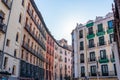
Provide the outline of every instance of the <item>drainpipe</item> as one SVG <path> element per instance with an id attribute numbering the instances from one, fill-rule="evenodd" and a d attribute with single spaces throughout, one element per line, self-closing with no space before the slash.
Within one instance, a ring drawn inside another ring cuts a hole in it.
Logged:
<path id="1" fill-rule="evenodd" d="M 8 26 L 10 19 L 11 12 L 12 8 L 13 0 L 11 2 L 11 7 L 9 13 L 7 22 L 6 31 L 4 39 L 2 52 L 2 57 L 0 67 L 3 71 L 3 64 L 4 54 L 5 44 L 7 33 Z"/>

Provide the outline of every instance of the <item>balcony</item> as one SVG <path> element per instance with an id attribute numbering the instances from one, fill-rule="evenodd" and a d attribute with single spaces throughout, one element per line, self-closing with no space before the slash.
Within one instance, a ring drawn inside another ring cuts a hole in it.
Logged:
<path id="1" fill-rule="evenodd" d="M 112 63 L 115 62 L 115 57 L 114 59 L 113 55 L 110 55 L 110 59 Z"/>
<path id="2" fill-rule="evenodd" d="M 84 50 L 84 47 L 80 47 L 80 50 Z"/>
<path id="3" fill-rule="evenodd" d="M 91 34 L 87 34 L 87 39 L 91 39 L 95 37 L 95 34 L 93 33 Z"/>
<path id="4" fill-rule="evenodd" d="M 41 27 L 36 21 L 36 20 L 32 14 L 32 12 L 28 9 L 27 11 L 29 15 L 39 30 L 45 39 L 46 41 L 46 35 L 42 28 Z"/>
<path id="5" fill-rule="evenodd" d="M 84 60 L 80 60 L 80 63 L 84 63 Z"/>
<path id="6" fill-rule="evenodd" d="M 114 32 L 114 29 L 112 28 L 108 28 L 107 31 L 108 35 L 109 34 Z"/>
<path id="7" fill-rule="evenodd" d="M 88 48 L 94 48 L 95 46 L 95 44 L 91 44 L 93 45 L 88 45 Z"/>
<path id="8" fill-rule="evenodd" d="M 95 73 L 89 72 L 89 76 L 92 77 L 93 76 L 97 76 L 97 73 Z"/>
<path id="9" fill-rule="evenodd" d="M 107 56 L 103 58 L 100 58 L 99 56 L 99 63 L 108 63 L 109 61 L 108 56 Z"/>
<path id="10" fill-rule="evenodd" d="M 6 24 L 0 23 L 0 32 L 1 30 L 4 34 L 6 32 L 6 28 L 7 28 Z"/>
<path id="11" fill-rule="evenodd" d="M 105 35 L 105 31 L 103 30 L 99 31 L 95 31 L 98 32 L 96 34 L 97 36 L 101 36 Z"/>
<path id="12" fill-rule="evenodd" d="M 27 51 L 31 53 L 35 56 L 42 60 L 43 61 L 44 61 L 44 57 L 41 55 L 42 54 L 36 51 L 31 47 L 30 47 L 28 43 L 24 42 L 23 41 L 22 47 L 26 49 Z"/>
<path id="13" fill-rule="evenodd" d="M 10 0 L 2 0 L 2 1 L 4 4 L 8 9 L 11 9 L 11 5 L 12 1 Z"/>
<path id="14" fill-rule="evenodd" d="M 85 73 L 81 73 L 81 77 L 85 77 Z"/>
<path id="15" fill-rule="evenodd" d="M 92 63 L 90 62 L 96 62 L 97 61 L 96 57 L 94 58 L 88 58 L 88 62 Z"/>
<path id="16" fill-rule="evenodd" d="M 92 27 L 94 24 L 94 22 L 93 22 L 86 24 L 86 27 Z"/>
<path id="17" fill-rule="evenodd" d="M 112 76 L 117 76 L 117 73 L 114 71 L 109 71 L 107 72 L 99 72 L 99 76 L 107 76 L 111 77 Z"/>
<path id="18" fill-rule="evenodd" d="M 46 49 L 45 44 L 38 38 L 30 28 L 30 27 L 27 23 L 25 27 L 26 30 L 32 37 L 45 51 Z"/>
<path id="19" fill-rule="evenodd" d="M 106 45 L 106 42 L 104 41 L 102 41 L 98 43 L 97 46 L 102 46 Z"/>

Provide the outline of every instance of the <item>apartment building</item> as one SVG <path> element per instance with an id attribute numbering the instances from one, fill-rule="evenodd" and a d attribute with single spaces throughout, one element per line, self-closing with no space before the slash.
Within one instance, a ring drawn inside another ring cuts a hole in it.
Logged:
<path id="1" fill-rule="evenodd" d="M 72 71 L 71 72 L 72 68 L 72 62 L 71 64 L 72 59 L 71 54 L 72 56 L 72 51 L 70 46 L 68 45 L 66 40 L 65 39 L 61 39 L 61 40 L 55 42 L 55 46 L 54 49 L 55 47 L 54 52 L 54 79 L 57 80 L 70 80 L 71 79 L 71 75 Z"/>
<path id="2" fill-rule="evenodd" d="M 24 80 L 35 79 L 44 80 L 44 75 L 45 61 L 46 45 L 46 30 L 45 28 L 46 26 L 41 15 L 41 14 L 37 8 L 34 1 L 32 0 L 1 0 L 0 3 L 0 32 L 1 36 L 0 43 L 1 44 L 0 47 L 1 58 L 0 62 L 1 64 L 0 69 L 1 67 L 0 74 L 0 78 L 5 79 L 6 79 L 9 77 L 10 80 L 15 80 L 19 79 Z"/>
<path id="3" fill-rule="evenodd" d="M 48 62 L 47 64 L 46 62 L 46 80 L 53 80 L 53 74 L 54 60 L 54 39 L 48 30 L 46 37 L 47 37 L 47 46 L 46 59 Z"/>
<path id="4" fill-rule="evenodd" d="M 31 79 L 35 79 L 44 80 L 45 65 L 46 43 L 46 30 L 45 28 L 46 26 L 38 9 L 33 0 L 29 0 L 25 1 L 24 0 L 22 1 L 26 2 L 26 11 L 25 22 L 23 31 L 22 46 L 21 54 L 20 67 L 20 78 Z"/>
<path id="5" fill-rule="evenodd" d="M 115 55 L 113 48 L 113 15 L 112 13 L 108 13 L 105 17 L 95 17 L 97 18 L 93 21 L 94 20 L 89 20 L 86 24 L 82 25 L 83 24 L 77 24 L 76 28 L 73 30 L 72 35 L 72 45 L 74 49 L 73 50 L 73 69 L 73 77 L 76 79 L 81 79 L 98 80 L 96 79 L 105 80 L 117 80 L 116 64 L 115 62 L 114 53 Z"/>
<path id="6" fill-rule="evenodd" d="M 1 0 L 0 3 L 1 19 L 1 26 L 0 26 L 2 34 L 1 37 L 0 41 L 2 45 L 0 45 L 1 47 L 2 55 L 0 62 L 1 60 L 1 78 L 6 79 L 6 77 L 10 76 L 9 79 L 14 80 L 15 78 L 16 80 L 19 75 L 19 59 L 21 44 L 22 33 L 20 32 L 22 32 L 22 28 L 24 24 L 22 23 L 25 21 L 21 19 L 24 19 L 19 16 L 21 15 L 19 14 L 24 13 L 24 9 L 22 8 L 24 8 L 22 4 L 15 4 L 18 3 L 22 3 L 22 0 L 17 1 L 15 0 Z M 25 15 L 21 16 L 24 17 L 24 16 Z"/>
<path id="7" fill-rule="evenodd" d="M 119 28 L 120 23 L 119 18 L 120 20 L 120 0 L 114 0 L 114 5 L 111 7 L 113 7 L 114 19 L 114 39 L 115 43 L 114 41 L 114 47 L 113 45 L 114 49 L 115 54 L 116 52 L 115 57 L 117 69 L 118 79 L 120 80 L 120 67 L 119 69 L 120 63 L 120 40 L 119 42 L 120 38 L 120 34 L 119 36 L 120 32 L 120 28 L 119 30 L 120 26 Z"/>
<path id="8" fill-rule="evenodd" d="M 42 16 L 35 3 L 34 0 L 1 0 L 0 3 L 0 79 L 19 80 L 63 80 L 66 78 L 72 77 L 71 76 L 71 70 L 72 66 L 71 61 L 71 55 L 72 53 L 69 46 L 68 47 L 67 41 L 63 39 L 60 43 L 57 42 L 51 34 L 46 26 Z M 56 55 L 60 56 L 60 58 L 57 58 L 56 60 Z M 58 47 L 58 50 L 56 50 L 55 45 Z M 55 65 L 59 67 L 56 69 Z M 55 71 L 58 69 L 58 72 Z"/>

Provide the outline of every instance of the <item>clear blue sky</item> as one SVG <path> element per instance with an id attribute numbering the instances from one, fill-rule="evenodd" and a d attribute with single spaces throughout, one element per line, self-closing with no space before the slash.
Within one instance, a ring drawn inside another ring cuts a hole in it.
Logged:
<path id="1" fill-rule="evenodd" d="M 112 12 L 112 6 L 111 6 L 113 2 L 113 0 L 35 0 L 36 3 L 42 15 L 47 26 L 49 30 L 55 38 L 55 39 L 60 40 L 58 39 L 64 38 L 69 41 L 68 42 L 70 45 L 71 43 L 71 34 L 72 30 L 76 27 L 76 23 L 83 23 L 83 24 L 87 22 L 88 20 L 92 19 L 94 20 L 96 16 L 105 16 L 108 12 Z"/>

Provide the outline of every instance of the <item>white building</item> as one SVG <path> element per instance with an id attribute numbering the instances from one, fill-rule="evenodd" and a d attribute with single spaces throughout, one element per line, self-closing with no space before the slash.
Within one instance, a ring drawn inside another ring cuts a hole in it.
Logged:
<path id="1" fill-rule="evenodd" d="M 94 20 L 90 20 L 84 25 L 80 24 L 79 26 L 77 23 L 77 27 L 73 30 L 72 35 L 72 43 L 74 50 L 73 58 L 74 60 L 74 78 L 84 79 L 85 78 L 89 78 L 91 80 L 97 80 L 95 79 L 100 78 L 102 80 L 117 80 L 116 67 L 114 56 L 113 47 L 113 15 L 112 13 L 108 13 L 105 17 L 95 17 L 97 18 L 93 21 Z"/>

